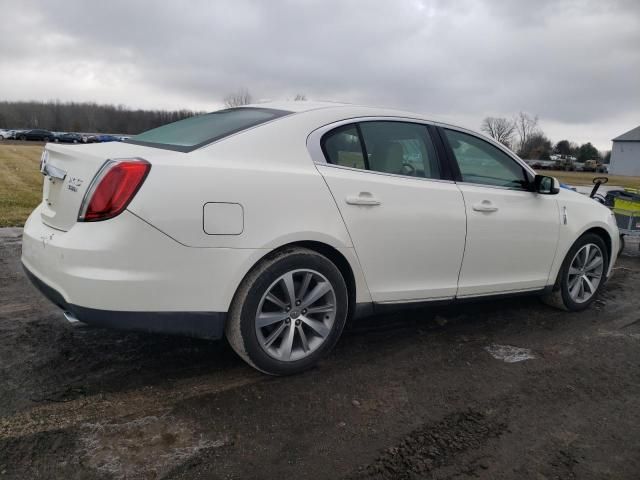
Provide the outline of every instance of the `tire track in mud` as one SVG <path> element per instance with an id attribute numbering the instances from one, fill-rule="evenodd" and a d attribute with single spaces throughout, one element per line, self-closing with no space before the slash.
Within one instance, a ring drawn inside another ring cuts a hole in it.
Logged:
<path id="1" fill-rule="evenodd" d="M 482 412 L 471 410 L 449 414 L 437 423 L 424 425 L 405 436 L 398 444 L 389 448 L 374 461 L 348 476 L 346 480 L 378 479 L 401 480 L 405 479 L 422 478 L 434 471 L 451 464 L 462 454 L 468 451 L 477 451 L 487 442 L 502 435 L 507 429 L 507 425 Z M 479 458 L 470 468 L 485 469 L 488 463 Z"/>
<path id="2" fill-rule="evenodd" d="M 202 376 L 174 383 L 170 389 L 150 386 L 130 391 L 92 395 L 60 403 L 38 405 L 30 409 L 8 417 L 0 418 L 0 439 L 26 436 L 48 431 L 68 429 L 88 423 L 98 423 L 123 417 L 148 416 L 152 415 L 159 416 L 168 413 L 175 404 L 190 398 L 219 393 L 259 382 L 266 378 L 258 372 L 248 371 L 242 375 L 232 374 L 221 378 L 217 375 L 212 383 L 212 376 Z"/>

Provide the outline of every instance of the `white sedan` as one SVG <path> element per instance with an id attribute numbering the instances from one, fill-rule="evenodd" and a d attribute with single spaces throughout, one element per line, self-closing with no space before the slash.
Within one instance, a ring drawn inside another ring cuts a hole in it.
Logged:
<path id="1" fill-rule="evenodd" d="M 0 141 L 14 138 L 15 132 L 16 131 L 10 130 L 0 129 Z"/>
<path id="2" fill-rule="evenodd" d="M 99 326 L 185 334 L 207 338 L 227 337 L 236 352 L 257 369 L 272 374 L 290 374 L 309 368 L 333 348 L 348 318 L 403 307 L 491 296 L 536 294 L 567 310 L 578 311 L 588 307 L 612 271 L 620 239 L 611 211 L 585 196 L 560 188 L 557 179 L 538 175 L 507 148 L 477 133 L 401 111 L 326 103 L 294 102 L 263 104 L 223 110 L 162 126 L 121 142 L 75 146 L 48 143 L 42 155 L 41 170 L 44 176 L 43 200 L 25 223 L 22 262 L 33 283 L 72 319 Z"/>

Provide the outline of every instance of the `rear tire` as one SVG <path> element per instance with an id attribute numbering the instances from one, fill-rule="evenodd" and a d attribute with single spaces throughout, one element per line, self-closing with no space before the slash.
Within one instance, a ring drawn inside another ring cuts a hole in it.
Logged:
<path id="1" fill-rule="evenodd" d="M 287 375 L 299 373 L 312 367 L 332 349 L 342 333 L 348 313 L 348 293 L 345 281 L 340 271 L 330 260 L 314 251 L 304 248 L 294 247 L 283 250 L 260 262 L 243 280 L 233 299 L 226 328 L 226 336 L 233 349 L 248 363 L 262 372 L 273 375 Z"/>
<path id="2" fill-rule="evenodd" d="M 552 292 L 542 297 L 543 302 L 551 306 L 568 311 L 581 311 L 589 307 L 596 298 L 605 282 L 609 264 L 609 254 L 604 240 L 598 235 L 588 232 L 576 241 L 567 254 L 561 268 Z"/>

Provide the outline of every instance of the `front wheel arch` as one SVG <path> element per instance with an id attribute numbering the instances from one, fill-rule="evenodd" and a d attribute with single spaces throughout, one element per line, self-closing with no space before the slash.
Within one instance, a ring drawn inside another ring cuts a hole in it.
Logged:
<path id="1" fill-rule="evenodd" d="M 599 227 L 594 227 L 589 229 L 582 233 L 581 237 L 587 234 L 592 233 L 597 235 L 602 238 L 606 246 L 609 257 L 609 259 L 613 258 L 614 254 L 612 250 L 612 245 L 613 245 L 611 237 L 607 231 L 603 228 Z"/>
<path id="2" fill-rule="evenodd" d="M 570 308 L 567 304 L 566 298 L 563 298 L 563 283 L 569 259 L 575 247 L 584 241 L 584 237 L 597 237 L 604 245 L 606 257 L 606 262 L 602 283 L 606 282 L 607 278 L 608 270 L 611 264 L 612 254 L 611 250 L 612 246 L 611 238 L 606 230 L 598 227 L 593 227 L 582 233 L 571 245 L 569 249 L 565 253 L 565 257 L 556 277 L 552 290 L 548 293 L 541 296 L 542 301 L 551 306 L 567 311 L 575 311 L 584 309 L 593 302 L 594 297 L 586 303 L 584 308 Z"/>

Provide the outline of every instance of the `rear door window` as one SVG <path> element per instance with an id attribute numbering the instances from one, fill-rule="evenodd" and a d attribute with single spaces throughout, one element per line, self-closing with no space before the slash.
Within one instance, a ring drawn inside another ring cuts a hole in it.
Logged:
<path id="1" fill-rule="evenodd" d="M 393 121 L 373 121 L 360 123 L 370 170 L 387 173 L 427 178 L 440 178 L 440 170 L 434 146 L 430 138 L 426 125 Z"/>
<path id="2" fill-rule="evenodd" d="M 322 146 L 325 157 L 329 163 L 342 166 L 399 175 L 427 178 L 442 178 L 437 155 L 426 125 L 399 121 L 368 121 L 340 127 L 325 134 L 322 140 Z"/>
<path id="3" fill-rule="evenodd" d="M 188 118 L 153 129 L 127 139 L 128 143 L 184 152 L 189 152 L 230 135 L 292 113 L 287 111 L 263 108 L 243 107 L 223 110 Z"/>
<path id="4" fill-rule="evenodd" d="M 367 169 L 357 127 L 354 125 L 348 125 L 329 132 L 324 138 L 322 147 L 325 155 L 329 163 L 346 167 L 362 169 Z"/>

